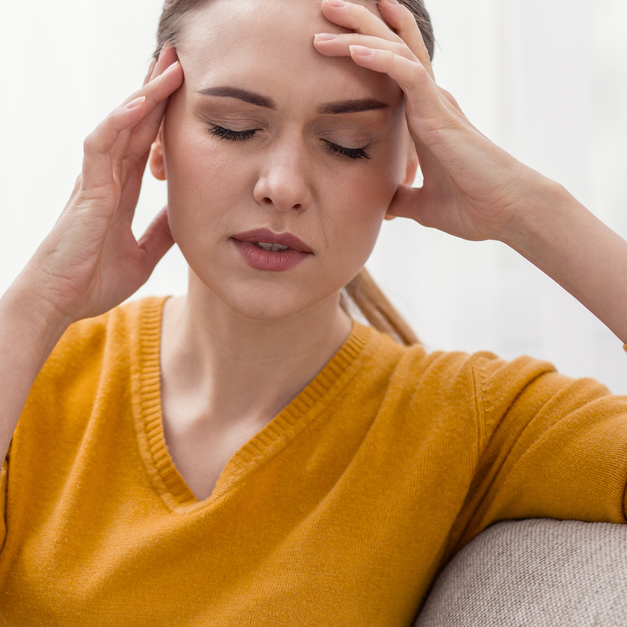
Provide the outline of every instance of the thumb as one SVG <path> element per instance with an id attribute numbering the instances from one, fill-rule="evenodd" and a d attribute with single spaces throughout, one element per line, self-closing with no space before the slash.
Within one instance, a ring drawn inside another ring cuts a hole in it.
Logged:
<path id="1" fill-rule="evenodd" d="M 423 192 L 422 188 L 416 188 L 406 185 L 400 185 L 397 190 L 388 208 L 386 217 L 401 217 L 410 218 L 416 220 L 419 213 L 420 206 L 423 196 Z"/>
<path id="2" fill-rule="evenodd" d="M 156 216 L 146 230 L 138 242 L 138 245 L 141 251 L 143 264 L 147 274 L 146 281 L 157 264 L 174 244 L 174 241 L 170 230 L 168 218 L 168 209 L 167 204 Z"/>

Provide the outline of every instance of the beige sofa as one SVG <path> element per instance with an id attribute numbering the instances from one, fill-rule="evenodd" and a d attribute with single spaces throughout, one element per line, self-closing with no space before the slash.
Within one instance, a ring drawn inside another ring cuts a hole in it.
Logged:
<path id="1" fill-rule="evenodd" d="M 453 558 L 436 580 L 415 622 L 416 627 L 627 627 L 627 525 L 538 519 L 500 522 L 486 529 Z"/>

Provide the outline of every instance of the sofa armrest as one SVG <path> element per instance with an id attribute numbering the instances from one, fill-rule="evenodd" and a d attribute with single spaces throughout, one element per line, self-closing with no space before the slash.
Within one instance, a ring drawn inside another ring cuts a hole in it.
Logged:
<path id="1" fill-rule="evenodd" d="M 500 522 L 486 529 L 453 558 L 436 580 L 415 623 L 415 627 L 627 627 L 627 525 L 544 519 L 530 520 Z"/>

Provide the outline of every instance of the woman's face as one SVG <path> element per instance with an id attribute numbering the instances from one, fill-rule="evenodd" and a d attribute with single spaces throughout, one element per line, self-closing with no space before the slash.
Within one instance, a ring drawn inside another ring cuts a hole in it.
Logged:
<path id="1" fill-rule="evenodd" d="M 318 0 L 211 0 L 200 10 L 189 15 L 177 50 L 185 75 L 185 84 L 171 99 L 161 135 L 151 159 L 153 172 L 168 179 L 170 226 L 175 239 L 197 278 L 229 307 L 247 318 L 278 321 L 334 297 L 361 269 L 371 253 L 387 209 L 400 183 L 410 183 L 412 167 L 408 167 L 409 137 L 405 121 L 402 91 L 389 77 L 359 67 L 349 58 L 328 58 L 315 51 L 313 40 L 315 32 L 347 32 L 323 18 Z M 251 233 L 261 228 L 279 235 L 290 233 L 303 243 L 278 239 L 297 251 L 276 252 L 254 242 L 276 243 L 270 234 Z M 376 3 L 364 2 L 375 13 Z"/>

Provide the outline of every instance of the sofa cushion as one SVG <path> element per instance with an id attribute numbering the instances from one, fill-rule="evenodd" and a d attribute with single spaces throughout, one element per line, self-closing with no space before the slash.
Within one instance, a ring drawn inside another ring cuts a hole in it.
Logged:
<path id="1" fill-rule="evenodd" d="M 436 580 L 416 622 L 414 627 L 566 627 L 627 627 L 627 525 L 537 519 L 499 522 L 480 534 L 452 559 Z"/>

